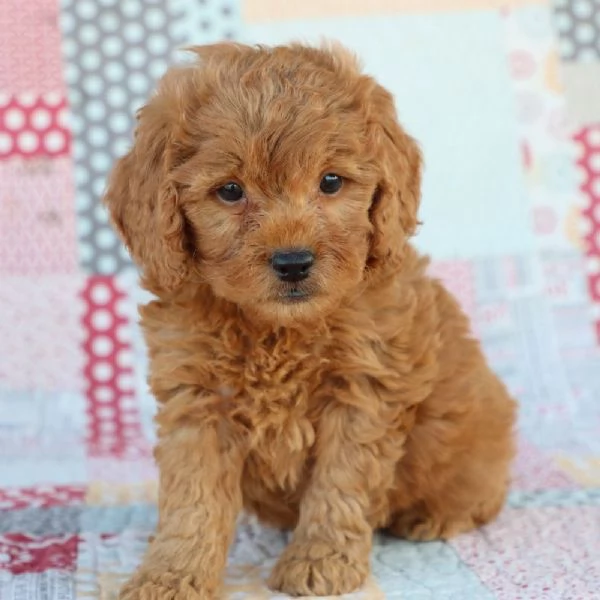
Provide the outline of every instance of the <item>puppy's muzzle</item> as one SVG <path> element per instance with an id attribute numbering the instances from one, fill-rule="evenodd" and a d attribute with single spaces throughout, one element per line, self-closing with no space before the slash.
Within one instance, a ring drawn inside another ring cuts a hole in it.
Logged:
<path id="1" fill-rule="evenodd" d="M 307 278 L 315 259 L 313 253 L 307 250 L 295 250 L 289 251 L 278 251 L 274 252 L 271 258 L 271 265 L 275 273 L 280 280 L 286 282 L 298 282 Z"/>

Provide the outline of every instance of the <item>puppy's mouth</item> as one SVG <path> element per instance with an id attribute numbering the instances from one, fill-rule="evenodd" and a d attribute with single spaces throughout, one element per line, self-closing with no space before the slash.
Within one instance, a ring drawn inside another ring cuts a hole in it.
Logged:
<path id="1" fill-rule="evenodd" d="M 315 291 L 310 285 L 287 284 L 278 291 L 276 298 L 278 302 L 286 304 L 296 304 L 306 302 L 312 299 L 315 295 Z"/>
<path id="2" fill-rule="evenodd" d="M 280 295 L 280 300 L 285 303 L 299 303 L 308 301 L 311 297 L 311 295 L 308 291 L 295 287 L 297 288 L 292 288 L 286 291 Z"/>

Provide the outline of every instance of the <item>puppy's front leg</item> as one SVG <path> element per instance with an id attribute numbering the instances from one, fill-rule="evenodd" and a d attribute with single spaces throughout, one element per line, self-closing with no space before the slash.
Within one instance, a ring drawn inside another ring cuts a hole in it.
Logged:
<path id="1" fill-rule="evenodd" d="M 375 416 L 367 414 L 351 406 L 338 406 L 324 413 L 320 421 L 315 465 L 311 480 L 301 502 L 299 520 L 290 544 L 283 553 L 270 577 L 269 584 L 272 588 L 293 595 L 336 595 L 351 592 L 363 583 L 369 572 L 369 563 L 372 540 L 372 525 L 368 520 L 373 511 L 373 491 L 380 498 L 385 498 L 386 489 L 392 484 L 394 463 L 402 451 L 402 440 L 384 439 L 385 428 Z"/>
<path id="2" fill-rule="evenodd" d="M 202 425 L 192 425 L 176 429 L 161 438 L 156 454 L 160 472 L 159 509 L 159 527 L 141 566 L 121 592 L 120 600 L 214 600 L 217 596 L 241 503 L 241 477 L 243 462 L 243 448 L 224 424 L 215 419 Z"/>

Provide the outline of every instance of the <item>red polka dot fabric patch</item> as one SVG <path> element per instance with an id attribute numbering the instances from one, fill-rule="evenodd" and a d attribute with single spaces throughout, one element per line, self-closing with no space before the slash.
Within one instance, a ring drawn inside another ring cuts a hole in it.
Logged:
<path id="1" fill-rule="evenodd" d="M 581 170 L 581 191 L 585 199 L 585 204 L 582 211 L 585 247 L 588 261 L 588 281 L 590 294 L 594 304 L 594 318 L 598 340 L 600 340 L 600 125 L 585 127 L 574 136 L 579 148 L 579 158 L 577 162 Z"/>
<path id="2" fill-rule="evenodd" d="M 87 333 L 84 347 L 86 354 L 85 374 L 88 403 L 88 445 L 91 456 L 116 455 L 128 455 L 135 453 L 143 436 L 134 389 L 133 354 L 128 332 L 130 325 L 122 305 L 125 299 L 125 293 L 118 289 L 113 278 L 104 276 L 90 277 L 83 294 L 87 309 L 83 321 Z"/>
<path id="3" fill-rule="evenodd" d="M 52 92 L 38 97 L 28 94 L 23 94 L 15 96 L 0 95 L 0 160 L 16 156 L 26 158 L 68 156 L 71 148 L 71 137 L 67 121 L 67 103 L 65 97 L 58 93 Z"/>

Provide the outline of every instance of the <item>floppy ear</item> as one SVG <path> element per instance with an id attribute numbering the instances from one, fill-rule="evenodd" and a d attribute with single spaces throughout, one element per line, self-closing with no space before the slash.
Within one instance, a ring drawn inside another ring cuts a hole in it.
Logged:
<path id="1" fill-rule="evenodd" d="M 193 262 L 190 247 L 194 243 L 186 238 L 186 220 L 179 204 L 178 187 L 171 177 L 171 171 L 182 162 L 184 149 L 177 144 L 189 107 L 185 103 L 190 95 L 187 91 L 193 76 L 189 67 L 171 70 L 160 83 L 156 96 L 137 113 L 138 122 L 133 147 L 130 152 L 118 161 L 111 175 L 108 188 L 103 200 L 108 208 L 114 225 L 135 261 L 141 268 L 144 283 L 152 290 L 172 291 L 177 288 L 188 272 Z"/>
<path id="2" fill-rule="evenodd" d="M 380 172 L 380 180 L 370 210 L 370 217 L 373 227 L 369 259 L 369 266 L 376 267 L 384 263 L 399 262 L 402 258 L 405 241 L 414 234 L 419 223 L 417 215 L 420 201 L 421 185 L 421 153 L 417 144 L 401 127 L 398 122 L 392 95 L 378 84 L 373 89 L 371 127 L 377 162 Z"/>

